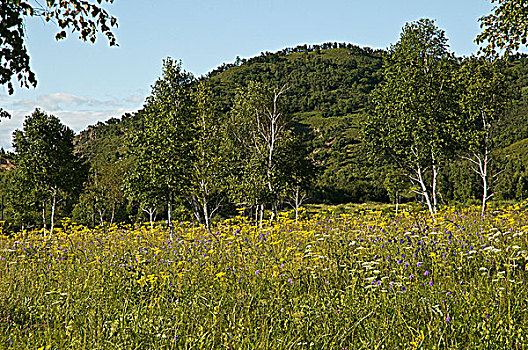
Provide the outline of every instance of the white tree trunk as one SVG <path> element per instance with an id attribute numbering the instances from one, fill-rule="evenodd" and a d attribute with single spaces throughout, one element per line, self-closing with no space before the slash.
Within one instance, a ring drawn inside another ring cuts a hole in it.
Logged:
<path id="1" fill-rule="evenodd" d="M 100 226 L 103 227 L 104 227 L 104 217 L 105 211 L 101 209 L 98 209 L 100 221 Z"/>
<path id="2" fill-rule="evenodd" d="M 488 164 L 488 148 L 486 147 L 484 159 L 484 161 L 482 165 L 482 171 L 483 169 L 481 176 L 483 183 L 483 192 L 482 203 L 481 214 L 484 215 L 485 213 L 487 201 L 489 197 L 488 194 L 488 184 L 487 180 Z"/>
<path id="3" fill-rule="evenodd" d="M 47 225 L 46 216 L 46 201 L 42 201 L 42 213 L 43 225 L 44 235 L 45 237 L 47 233 L 46 232 Z"/>
<path id="4" fill-rule="evenodd" d="M 417 166 L 417 171 L 416 169 L 417 174 L 417 178 L 416 179 L 412 178 L 420 185 L 422 191 L 418 193 L 421 194 L 425 200 L 429 211 L 432 217 L 433 216 L 434 218 L 435 212 L 435 211 L 432 204 L 423 176 L 422 170 L 420 166 Z"/>
<path id="5" fill-rule="evenodd" d="M 51 217 L 51 221 L 50 234 L 52 234 L 54 229 L 54 221 L 56 205 L 57 192 L 57 188 L 53 190 L 52 199 Z"/>
<path id="6" fill-rule="evenodd" d="M 485 128 L 484 143 L 484 148 L 482 153 L 476 152 L 473 153 L 472 157 L 462 157 L 475 165 L 471 169 L 481 177 L 483 190 L 481 205 L 481 215 L 484 215 L 486 210 L 487 202 L 493 195 L 491 191 L 488 179 L 489 179 L 489 165 L 493 159 L 490 155 L 490 131 L 491 125 L 487 123 L 486 117 L 484 112 L 482 112 L 481 116 L 484 128 Z"/>
<path id="7" fill-rule="evenodd" d="M 169 231 L 169 235 L 171 242 L 173 239 L 173 232 L 172 213 L 172 190 L 169 194 L 168 207 L 168 215 L 167 213 L 168 221 Z"/>
<path id="8" fill-rule="evenodd" d="M 294 201 L 295 219 L 295 223 L 298 223 L 298 215 L 300 203 L 299 186 L 296 186 L 294 194 Z"/>
<path id="9" fill-rule="evenodd" d="M 156 212 L 157 211 L 156 207 L 149 207 L 147 208 L 142 208 L 142 211 L 148 214 L 149 216 L 149 220 L 151 231 L 153 231 L 153 225 L 155 220 Z"/>
<path id="10" fill-rule="evenodd" d="M 205 225 L 207 231 L 210 232 L 210 222 L 208 206 L 207 200 L 204 199 L 203 204 L 203 213 L 204 217 Z"/>
<path id="11" fill-rule="evenodd" d="M 112 225 L 114 221 L 115 216 L 116 204 L 117 203 L 113 203 L 112 208 L 111 216 L 110 225 Z"/>
<path id="12" fill-rule="evenodd" d="M 260 206 L 260 215 L 259 224 L 259 228 L 262 228 L 263 219 L 264 211 L 264 206 L 262 203 Z"/>

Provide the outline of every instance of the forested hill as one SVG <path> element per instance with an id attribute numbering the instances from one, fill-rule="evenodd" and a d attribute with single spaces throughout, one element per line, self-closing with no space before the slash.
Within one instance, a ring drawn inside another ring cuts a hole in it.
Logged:
<path id="1" fill-rule="evenodd" d="M 288 89 L 284 101 L 285 110 L 297 124 L 298 128 L 311 132 L 310 142 L 319 171 L 316 182 L 316 189 L 312 194 L 312 200 L 337 203 L 353 201 L 380 200 L 386 199 L 379 173 L 372 171 L 373 168 L 362 155 L 359 137 L 359 128 L 368 108 L 369 94 L 382 79 L 382 57 L 383 51 L 360 47 L 344 43 L 328 43 L 320 45 L 304 45 L 293 48 L 288 48 L 275 53 L 264 53 L 248 60 L 236 60 L 234 64 L 224 65 L 213 71 L 205 77 L 210 83 L 223 112 L 227 111 L 238 86 L 243 86 L 252 80 L 263 82 L 275 86 L 287 85 Z"/>
<path id="2" fill-rule="evenodd" d="M 382 51 L 374 51 L 368 48 L 360 48 L 350 44 L 326 43 L 328 44 L 310 46 L 306 45 L 285 49 L 276 53 L 263 53 L 259 56 L 246 60 L 237 59 L 234 64 L 223 65 L 210 73 L 205 77 L 211 84 L 224 112 L 228 110 L 230 102 L 238 86 L 244 86 L 250 81 L 257 81 L 279 86 L 286 85 L 288 88 L 285 106 L 286 112 L 299 121 L 311 116 L 329 117 L 341 116 L 358 113 L 364 110 L 368 102 L 368 96 L 371 90 L 381 81 Z"/>
<path id="3" fill-rule="evenodd" d="M 209 82 L 217 101 L 219 113 L 227 113 L 231 107 L 237 88 L 246 85 L 251 81 L 263 82 L 273 86 L 287 85 L 288 89 L 283 99 L 285 111 L 300 130 L 310 134 L 306 146 L 311 148 L 318 170 L 315 187 L 311 197 L 312 201 L 337 203 L 353 201 L 360 202 L 371 200 L 381 201 L 388 200 L 384 184 L 387 180 L 387 172 L 378 165 L 370 164 L 362 148 L 359 131 L 369 109 L 369 94 L 382 79 L 382 50 L 374 50 L 343 43 L 327 43 L 320 45 L 306 45 L 286 49 L 273 53 L 267 52 L 250 59 L 237 59 L 233 64 L 224 64 L 200 79 Z M 526 56 L 517 56 L 510 59 L 508 66 L 507 77 L 516 92 L 509 111 L 503 119 L 499 137 L 503 148 L 528 137 L 528 125 L 526 121 L 528 113 L 528 60 Z M 77 137 L 77 152 L 87 160 L 102 156 L 112 162 L 118 159 L 123 147 L 122 136 L 125 130 L 134 120 L 134 116 L 124 116 L 120 122 L 113 120 L 89 128 Z M 454 198 L 462 191 L 467 192 L 463 180 L 450 181 L 444 180 L 444 184 L 450 188 L 445 190 Z M 526 172 L 522 161 L 511 172 L 511 178 L 504 181 L 519 181 Z M 471 177 L 470 171 L 459 176 Z M 464 193 L 461 197 L 471 195 Z"/>

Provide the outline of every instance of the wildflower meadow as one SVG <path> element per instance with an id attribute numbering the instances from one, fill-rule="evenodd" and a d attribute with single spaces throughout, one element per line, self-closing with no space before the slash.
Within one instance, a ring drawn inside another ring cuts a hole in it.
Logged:
<path id="1" fill-rule="evenodd" d="M 297 223 L 288 212 L 271 218 L 260 227 L 249 218 L 240 216 L 215 223 L 210 231 L 188 222 L 176 223 L 172 241 L 166 227 L 145 225 L 104 227 L 88 229 L 65 220 L 52 234 L 24 231 L 10 236 L 2 235 L 0 243 L 0 348 L 5 349 L 528 349 L 528 239 L 528 209 L 526 201 L 482 216 L 477 208 L 460 209 L 446 208 L 433 218 L 428 213 L 403 211 L 398 214 L 359 209 L 345 214 L 325 213 L 303 214 Z"/>

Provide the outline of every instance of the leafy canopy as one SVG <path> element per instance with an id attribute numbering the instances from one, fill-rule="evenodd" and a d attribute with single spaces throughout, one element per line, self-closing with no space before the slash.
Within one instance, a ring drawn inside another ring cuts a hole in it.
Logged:
<path id="1" fill-rule="evenodd" d="M 19 82 L 21 87 L 35 87 L 37 83 L 36 77 L 30 66 L 30 57 L 26 45 L 26 28 L 24 22 L 25 17 L 40 17 L 46 22 L 54 22 L 59 28 L 59 32 L 55 35 L 56 41 L 67 37 L 66 29 L 79 33 L 79 39 L 95 43 L 98 31 L 102 33 L 108 38 L 110 46 L 118 45 L 111 28 L 117 26 L 117 19 L 109 14 L 101 5 L 102 2 L 112 3 L 114 0 L 96 0 L 96 2 L 84 0 L 47 0 L 41 4 L 39 1 L 15 0 L 1 0 L 0 5 L 0 85 L 7 85 L 9 95 L 14 93 L 12 78 L 16 78 Z"/>
<path id="2" fill-rule="evenodd" d="M 432 155 L 439 157 L 446 155 L 452 146 L 456 128 L 453 97 L 454 85 L 453 81 L 454 77 L 453 70 L 455 62 L 453 55 L 448 50 L 447 39 L 443 30 L 437 28 L 433 21 L 428 19 L 422 19 L 405 25 L 399 42 L 389 48 L 384 67 L 384 81 L 373 92 L 373 101 L 375 105 L 375 114 L 369 118 L 366 129 L 366 140 L 377 154 L 388 153 L 403 167 L 414 169 L 416 164 L 430 164 Z"/>
<path id="3" fill-rule="evenodd" d="M 487 44 L 480 50 L 488 55 L 493 55 L 497 54 L 497 50 L 502 50 L 505 56 L 520 49 L 521 44 L 526 46 L 528 34 L 528 2 L 525 0 L 491 0 L 492 3 L 498 3 L 493 9 L 491 14 L 484 16 L 479 19 L 480 25 L 483 30 L 474 41 L 480 45 Z"/>
<path id="4" fill-rule="evenodd" d="M 162 77 L 158 79 L 152 87 L 151 95 L 147 98 L 144 110 L 139 113 L 141 120 L 137 130 L 130 130 L 127 139 L 129 155 L 135 159 L 134 165 L 126 177 L 125 184 L 127 195 L 135 197 L 139 200 L 145 199 L 142 193 L 147 191 L 151 194 L 158 195 L 163 194 L 168 198 L 177 193 L 183 193 L 188 189 L 192 171 L 192 152 L 194 145 L 195 126 L 193 122 L 193 104 L 191 92 L 191 85 L 194 81 L 193 75 L 183 70 L 180 62 L 168 58 L 163 61 Z"/>

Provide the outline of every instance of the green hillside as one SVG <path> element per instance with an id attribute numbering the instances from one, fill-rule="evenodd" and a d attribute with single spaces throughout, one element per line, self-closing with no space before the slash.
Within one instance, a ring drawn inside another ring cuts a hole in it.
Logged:
<path id="1" fill-rule="evenodd" d="M 528 138 L 516 142 L 501 150 L 502 155 L 506 157 L 515 158 L 525 163 L 526 164 L 528 164 Z"/>
<path id="2" fill-rule="evenodd" d="M 208 74 L 205 78 L 209 81 L 224 111 L 226 111 L 237 87 L 241 85 L 246 85 L 251 80 L 264 82 L 279 86 L 285 85 L 289 86 L 286 108 L 286 112 L 291 114 L 295 119 L 305 119 L 306 115 L 312 116 L 317 115 L 322 117 L 343 116 L 360 112 L 364 110 L 368 103 L 368 94 L 381 81 L 382 52 L 345 44 L 329 43 L 318 46 L 301 46 L 291 49 L 285 49 L 276 53 L 264 53 L 257 57 L 247 60 L 238 60 L 234 64 L 222 66 Z"/>

